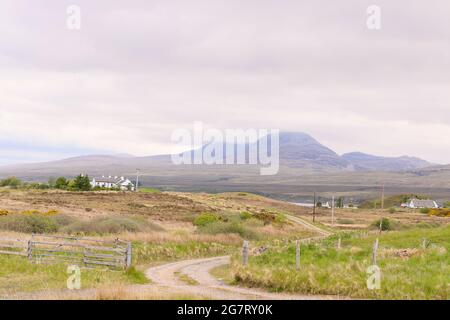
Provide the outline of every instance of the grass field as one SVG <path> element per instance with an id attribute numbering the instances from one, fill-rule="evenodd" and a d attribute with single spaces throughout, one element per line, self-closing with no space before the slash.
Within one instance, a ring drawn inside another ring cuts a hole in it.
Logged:
<path id="1" fill-rule="evenodd" d="M 392 229 L 403 231 L 384 233 L 380 239 L 380 266 L 383 272 L 382 290 L 369 292 L 365 287 L 365 272 L 370 259 L 370 252 L 374 237 L 365 238 L 343 237 L 341 250 L 335 250 L 336 237 L 319 244 L 302 247 L 302 268 L 300 272 L 295 271 L 295 258 L 293 240 L 313 237 L 319 234 L 287 219 L 286 215 L 295 215 L 311 222 L 312 217 L 310 209 L 244 192 L 215 194 L 167 192 L 150 189 L 139 192 L 74 192 L 47 190 L 17 190 L 0 188 L 0 237 L 28 239 L 31 232 L 84 236 L 105 240 L 120 239 L 133 242 L 133 268 L 129 271 L 109 271 L 97 269 L 82 269 L 82 288 L 99 288 L 98 299 L 112 299 L 119 296 L 126 297 L 145 298 L 122 288 L 147 281 L 142 271 L 147 267 L 178 260 L 230 255 L 235 257 L 230 269 L 219 268 L 213 272 L 226 281 L 280 291 L 300 292 L 314 294 L 335 294 L 374 298 L 448 298 L 448 262 L 449 239 L 448 218 L 432 217 L 417 212 L 343 209 L 336 211 L 334 229 L 330 225 L 330 210 L 322 208 L 317 211 L 316 224 L 328 230 L 366 230 L 381 216 L 390 218 Z M 0 255 L 0 295 L 66 288 L 66 265 L 42 265 L 30 263 L 26 258 Z M 250 258 L 250 265 L 245 268 L 240 266 L 238 257 L 243 240 L 250 240 L 253 248 L 269 246 L 269 250 L 261 255 Z M 419 246 L 422 237 L 432 240 L 432 247 L 422 250 Z M 412 256 L 398 258 L 396 250 L 404 250 Z M 186 297 L 168 292 L 165 297 Z M 145 297 L 159 297 L 151 293 Z"/>
<path id="2" fill-rule="evenodd" d="M 44 265 L 31 263 L 24 257 L 0 255 L 0 295 L 6 295 L 21 292 L 56 289 L 63 289 L 67 288 L 67 280 L 68 276 L 67 269 L 67 265 L 61 264 L 48 264 Z M 136 284 L 142 284 L 147 282 L 145 276 L 140 272 L 133 268 L 123 272 L 97 269 L 81 269 L 81 284 L 83 289 L 100 287 L 110 283 L 116 283 L 117 285 Z"/>
<path id="3" fill-rule="evenodd" d="M 222 269 L 217 271 L 223 278 L 233 279 L 233 282 L 244 285 L 262 287 L 275 291 L 282 291 L 312 294 L 324 294 L 350 296 L 356 298 L 397 299 L 450 299 L 450 226 L 437 228 L 421 229 L 385 233 L 362 238 L 342 233 L 342 248 L 337 250 L 337 235 L 316 244 L 303 245 L 301 249 L 301 268 L 297 271 L 295 267 L 295 244 L 274 246 L 260 256 L 251 257 L 248 266 L 242 267 L 239 256 L 235 256 L 227 276 Z M 372 245 L 377 236 L 380 242 L 378 264 L 382 273 L 380 290 L 368 290 L 366 284 L 367 277 L 366 270 L 371 264 Z M 427 248 L 420 247 L 424 237 L 430 243 Z"/>

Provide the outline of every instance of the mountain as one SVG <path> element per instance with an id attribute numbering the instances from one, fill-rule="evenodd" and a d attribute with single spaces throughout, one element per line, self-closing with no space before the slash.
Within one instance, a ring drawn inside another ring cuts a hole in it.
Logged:
<path id="1" fill-rule="evenodd" d="M 349 163 L 332 150 L 321 144 L 308 134 L 297 132 L 282 132 L 280 135 L 280 164 L 293 168 L 309 167 L 317 169 L 345 169 L 349 168 Z"/>
<path id="2" fill-rule="evenodd" d="M 342 154 L 342 158 L 352 165 L 353 165 L 356 170 L 386 171 L 406 171 L 418 169 L 427 167 L 433 165 L 433 164 L 419 158 L 415 157 L 404 156 L 398 157 L 384 157 L 371 155 L 359 152 L 354 152 L 350 153 Z"/>
<path id="3" fill-rule="evenodd" d="M 258 166 L 228 165 L 224 166 L 216 165 L 211 166 L 205 165 L 173 165 L 170 155 L 164 155 L 141 157 L 136 157 L 129 155 L 120 154 L 116 155 L 95 155 L 75 157 L 57 161 L 38 163 L 2 166 L 0 170 L 0 177 L 15 175 L 20 178 L 34 180 L 45 180 L 49 177 L 64 176 L 73 176 L 83 172 L 92 175 L 101 175 L 105 174 L 118 175 L 134 175 L 138 167 L 144 174 L 162 177 L 170 177 L 175 180 L 180 176 L 189 176 L 193 183 L 199 177 L 219 179 L 227 179 L 238 178 L 245 182 L 258 171 Z M 401 171 L 421 169 L 432 164 L 418 158 L 406 157 L 391 158 L 374 156 L 356 152 L 345 154 L 341 156 L 329 148 L 323 145 L 308 134 L 299 132 L 280 132 L 280 171 L 279 177 L 294 177 L 307 174 L 324 174 L 366 171 Z M 249 153 L 250 145 L 246 149 Z"/>

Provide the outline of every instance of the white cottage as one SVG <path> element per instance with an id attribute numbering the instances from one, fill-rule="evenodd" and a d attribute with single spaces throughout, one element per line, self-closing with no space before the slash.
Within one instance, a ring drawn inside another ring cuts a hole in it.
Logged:
<path id="1" fill-rule="evenodd" d="M 439 208 L 439 205 L 433 200 L 427 200 L 411 199 L 406 203 L 406 207 L 415 209 L 426 208 Z"/>
<path id="2" fill-rule="evenodd" d="M 133 183 L 128 179 L 124 177 L 119 177 L 115 176 L 115 177 L 110 176 L 108 177 L 103 176 L 98 178 L 93 178 L 92 182 L 91 180 L 91 185 L 93 188 L 98 187 L 112 189 L 128 190 L 133 191 L 135 190 L 135 187 Z"/>

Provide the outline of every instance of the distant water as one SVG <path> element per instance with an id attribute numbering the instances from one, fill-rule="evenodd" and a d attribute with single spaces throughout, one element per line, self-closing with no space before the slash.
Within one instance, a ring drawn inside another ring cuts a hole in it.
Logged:
<path id="1" fill-rule="evenodd" d="M 291 203 L 302 207 L 312 207 L 314 206 L 313 203 L 307 203 L 297 202 L 293 202 Z"/>

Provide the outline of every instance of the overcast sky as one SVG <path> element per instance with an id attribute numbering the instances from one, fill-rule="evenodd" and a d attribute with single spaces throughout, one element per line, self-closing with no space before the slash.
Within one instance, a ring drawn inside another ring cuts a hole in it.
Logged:
<path id="1" fill-rule="evenodd" d="M 0 8 L 0 163 L 40 161 L 90 153 L 128 153 L 140 156 L 171 152 L 170 136 L 174 129 L 192 127 L 194 121 L 202 121 L 208 126 L 219 128 L 277 128 L 284 130 L 305 132 L 339 153 L 357 151 L 388 156 L 412 155 L 439 163 L 450 163 L 450 1 L 390 0 L 376 1 L 354 0 L 292 0 L 211 0 L 201 1 L 103 0 L 43 1 L 1 0 Z M 81 30 L 68 30 L 66 8 L 73 3 L 81 8 Z M 381 7 L 381 30 L 369 30 L 366 25 L 368 6 L 373 4 Z"/>

